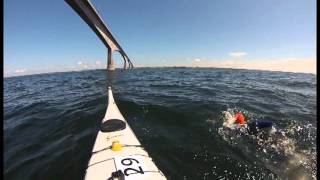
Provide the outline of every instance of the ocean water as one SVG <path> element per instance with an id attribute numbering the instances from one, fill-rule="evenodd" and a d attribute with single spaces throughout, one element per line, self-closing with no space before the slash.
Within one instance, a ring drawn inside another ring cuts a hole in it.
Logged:
<path id="1" fill-rule="evenodd" d="M 105 113 L 107 102 L 107 87 L 112 86 L 115 98 L 119 108 L 142 144 L 168 179 L 316 179 L 316 75 L 310 74 L 207 68 L 138 68 L 131 70 L 117 70 L 111 73 L 104 70 L 96 70 L 23 76 L 4 78 L 4 178 L 9 180 L 18 179 L 42 180 L 71 179 L 83 179 L 86 168 L 100 123 Z M 236 111 L 241 111 L 251 120 L 266 119 L 274 123 L 272 130 L 253 135 L 238 132 L 240 131 L 223 125 Z"/>

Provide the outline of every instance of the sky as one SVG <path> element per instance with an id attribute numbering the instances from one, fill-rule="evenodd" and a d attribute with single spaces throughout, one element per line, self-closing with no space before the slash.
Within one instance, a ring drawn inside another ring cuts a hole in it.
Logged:
<path id="1" fill-rule="evenodd" d="M 234 68 L 316 73 L 316 0 L 173 0 L 136 0 L 91 0 L 109 28 L 136 67 L 180 66 L 193 67 L 211 67 Z M 64 0 L 4 0 L 4 76 L 14 76 L 18 75 L 91 69 L 106 68 L 107 58 L 107 49 L 97 36 Z M 123 67 L 123 62 L 119 54 L 115 54 L 115 58 L 117 67 Z"/>

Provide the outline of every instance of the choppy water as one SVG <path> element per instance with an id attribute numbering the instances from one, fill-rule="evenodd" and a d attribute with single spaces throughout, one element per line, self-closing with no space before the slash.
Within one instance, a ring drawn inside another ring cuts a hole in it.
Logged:
<path id="1" fill-rule="evenodd" d="M 101 70 L 47 74 L 8 78 L 4 78 L 4 179 L 83 179 L 86 167 L 100 122 L 104 115 L 107 102 L 107 86 L 112 85 L 115 98 L 121 111 L 142 144 L 168 179 L 312 179 L 316 179 L 316 75 L 309 74 L 222 69 L 163 68 L 142 68 L 128 71 L 118 70 L 112 73 Z M 274 123 L 274 129 L 266 136 L 260 134 L 256 136 L 238 133 L 237 130 L 223 126 L 223 122 L 228 120 L 228 115 L 237 110 L 244 112 L 252 119 L 268 119 Z"/>

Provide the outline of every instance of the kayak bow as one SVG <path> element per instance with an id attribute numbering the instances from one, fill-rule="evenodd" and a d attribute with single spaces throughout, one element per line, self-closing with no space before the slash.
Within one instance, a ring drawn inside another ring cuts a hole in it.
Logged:
<path id="1" fill-rule="evenodd" d="M 150 156 L 148 154 L 143 148 L 127 122 L 126 121 L 119 110 L 114 100 L 111 88 L 110 86 L 108 89 L 108 105 L 104 119 L 103 119 L 92 151 L 92 155 L 87 167 L 85 178 L 87 180 L 104 180 L 118 178 L 118 179 L 133 180 L 165 180 L 166 178 L 163 174 L 157 167 Z"/>

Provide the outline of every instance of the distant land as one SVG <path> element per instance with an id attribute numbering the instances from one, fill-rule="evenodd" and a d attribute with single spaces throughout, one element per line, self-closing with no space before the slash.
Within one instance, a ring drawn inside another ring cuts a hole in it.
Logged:
<path id="1" fill-rule="evenodd" d="M 237 68 L 219 67 L 211 67 L 193 66 L 137 66 L 139 67 L 135 67 L 135 69 L 150 68 L 175 68 L 179 69 L 188 68 L 192 68 L 199 69 L 197 68 L 204 69 L 223 69 L 242 70 L 246 70 L 251 71 L 249 70 L 256 71 L 266 71 L 275 72 L 294 73 L 298 73 L 311 74 L 316 75 L 316 70 L 314 73 L 310 72 L 295 72 L 289 71 L 273 70 L 269 70 L 253 69 Z M 67 72 L 76 72 L 83 71 L 100 70 L 107 69 L 105 68 L 87 68 L 83 69 L 72 69 L 59 71 L 41 72 L 35 73 L 37 72 L 32 73 L 32 72 L 21 74 L 17 73 L 18 74 L 12 74 L 8 75 L 4 74 L 4 78 L 14 77 L 23 76 L 33 75 L 48 74 L 60 73 Z M 123 69 L 121 68 L 115 68 L 118 69 Z"/>
<path id="2" fill-rule="evenodd" d="M 269 60 L 271 59 L 261 60 L 238 59 L 218 60 L 214 60 L 195 58 L 197 59 L 186 60 L 181 63 L 175 63 L 162 65 L 158 65 L 134 64 L 134 68 L 211 68 L 234 69 L 256 70 L 267 71 L 284 72 L 301 73 L 316 74 L 316 58 L 311 58 L 299 59 L 293 58 L 281 59 L 277 59 Z M 87 62 L 79 61 L 74 65 L 70 67 L 64 66 L 52 66 L 54 67 L 40 69 L 42 67 L 38 67 L 39 69 L 32 69 L 22 68 L 9 71 L 4 71 L 4 77 L 19 76 L 37 74 L 43 74 L 59 72 L 70 72 L 87 70 L 102 69 L 107 69 L 107 65 L 105 61 L 98 60 L 94 62 Z M 122 68 L 121 63 L 117 64 L 117 69 Z"/>

